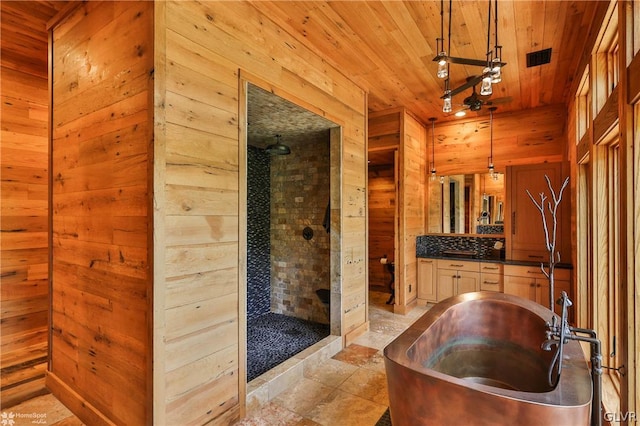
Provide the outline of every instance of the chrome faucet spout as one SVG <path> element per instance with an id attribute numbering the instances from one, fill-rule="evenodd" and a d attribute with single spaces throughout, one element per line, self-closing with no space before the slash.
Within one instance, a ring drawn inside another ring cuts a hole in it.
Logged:
<path id="1" fill-rule="evenodd" d="M 547 339 L 542 343 L 541 348 L 546 351 L 550 351 L 552 347 L 559 344 L 559 341 L 555 339 Z"/>

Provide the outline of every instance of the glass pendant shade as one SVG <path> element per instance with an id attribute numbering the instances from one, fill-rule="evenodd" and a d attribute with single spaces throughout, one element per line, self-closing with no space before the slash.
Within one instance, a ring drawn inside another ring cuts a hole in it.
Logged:
<path id="1" fill-rule="evenodd" d="M 437 177 L 436 171 L 434 167 L 431 171 L 431 175 L 430 177 L 431 181 L 436 181 Z"/>
<path id="2" fill-rule="evenodd" d="M 486 75 L 482 80 L 481 88 L 480 90 L 480 94 L 484 96 L 491 95 L 492 93 L 492 78 L 490 75 Z M 485 68 L 486 72 L 488 72 L 488 68 Z"/>
<path id="3" fill-rule="evenodd" d="M 443 110 L 441 110 L 445 113 L 450 113 L 452 110 L 452 106 L 450 90 L 449 89 L 446 93 L 445 91 L 445 96 L 443 100 Z"/>
<path id="4" fill-rule="evenodd" d="M 440 78 L 444 79 L 448 77 L 448 66 L 446 58 L 446 52 L 442 51 L 439 55 L 440 59 L 438 62 L 437 77 Z"/>
<path id="5" fill-rule="evenodd" d="M 500 59 L 498 58 L 494 58 L 492 62 L 492 82 L 493 84 L 501 82 L 501 70 Z"/>

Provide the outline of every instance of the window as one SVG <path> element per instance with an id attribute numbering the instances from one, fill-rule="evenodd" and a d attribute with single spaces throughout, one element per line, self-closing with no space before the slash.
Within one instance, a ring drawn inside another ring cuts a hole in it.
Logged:
<path id="1" fill-rule="evenodd" d="M 579 143 L 582 138 L 586 134 L 591 118 L 589 97 L 590 93 L 589 75 L 589 67 L 587 67 L 581 79 L 576 97 L 576 133 L 577 137 L 576 144 Z"/>
<path id="2" fill-rule="evenodd" d="M 609 204 L 608 243 L 609 260 L 608 261 L 609 279 L 607 283 L 609 297 L 607 314 L 609 354 L 609 366 L 616 368 L 619 367 L 619 361 L 617 339 L 621 336 L 619 315 L 620 311 L 620 301 L 621 291 L 619 278 L 620 274 L 620 222 L 622 213 L 620 207 L 620 149 L 617 142 L 607 147 L 607 165 L 608 191 L 610 195 L 608 199 Z"/>
<path id="3" fill-rule="evenodd" d="M 592 231 L 589 237 L 593 261 L 593 269 L 591 278 L 594 295 L 591 316 L 593 322 L 591 327 L 595 329 L 602 344 L 603 365 L 611 368 L 605 369 L 603 375 L 604 393 L 603 397 L 607 410 L 617 409 L 620 396 L 620 375 L 616 368 L 620 367 L 623 356 L 619 342 L 621 335 L 621 284 L 619 279 L 621 262 L 620 239 L 620 224 L 622 219 L 620 186 L 621 178 L 621 153 L 617 137 L 618 131 L 617 125 L 595 148 L 592 163 L 592 183 L 594 190 L 592 201 Z"/>
<path id="4" fill-rule="evenodd" d="M 597 46 L 597 52 L 594 58 L 593 83 L 593 98 L 594 110 L 596 113 L 600 111 L 617 85 L 619 80 L 619 70 L 618 57 L 619 53 L 618 34 L 618 10 L 617 3 L 612 2 L 605 23 L 606 23 L 600 36 L 600 42 Z"/>

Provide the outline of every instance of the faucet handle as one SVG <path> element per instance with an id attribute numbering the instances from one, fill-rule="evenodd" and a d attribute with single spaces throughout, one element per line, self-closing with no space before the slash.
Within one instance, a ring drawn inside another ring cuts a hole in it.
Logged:
<path id="1" fill-rule="evenodd" d="M 573 303 L 569 298 L 566 292 L 562 291 L 560 296 L 556 302 L 556 304 L 560 306 L 570 307 L 574 304 Z"/>

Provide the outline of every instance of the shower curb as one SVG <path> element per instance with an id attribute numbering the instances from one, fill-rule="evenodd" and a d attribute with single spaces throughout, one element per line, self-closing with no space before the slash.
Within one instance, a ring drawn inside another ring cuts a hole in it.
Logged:
<path id="1" fill-rule="evenodd" d="M 342 350 L 342 337 L 331 334 L 319 342 L 302 351 L 296 355 L 256 378 L 247 384 L 246 408 L 247 414 L 255 412 L 275 398 L 282 392 L 294 386 L 304 377 L 304 371 L 308 368 L 315 366 L 332 357 Z"/>

